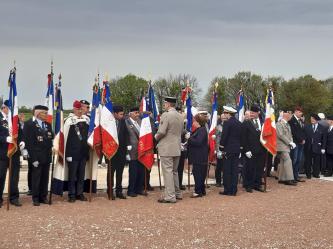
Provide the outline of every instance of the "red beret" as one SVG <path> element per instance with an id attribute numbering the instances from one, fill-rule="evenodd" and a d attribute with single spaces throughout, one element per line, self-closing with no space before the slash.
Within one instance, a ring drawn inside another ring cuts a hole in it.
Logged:
<path id="1" fill-rule="evenodd" d="M 75 100 L 73 104 L 73 107 L 79 109 L 81 108 L 81 104 L 80 101 L 76 100 Z"/>

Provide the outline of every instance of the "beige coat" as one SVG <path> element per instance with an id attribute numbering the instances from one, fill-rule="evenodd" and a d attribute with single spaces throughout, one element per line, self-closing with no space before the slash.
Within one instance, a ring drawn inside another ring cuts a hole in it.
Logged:
<path id="1" fill-rule="evenodd" d="M 180 156 L 181 152 L 181 137 L 183 130 L 184 123 L 184 119 L 182 115 L 177 112 L 173 107 L 168 111 L 163 113 L 161 117 L 159 128 L 157 132 L 155 137 L 158 142 L 157 146 L 158 150 L 160 156 L 173 157 Z"/>
<path id="2" fill-rule="evenodd" d="M 286 122 L 284 120 L 280 120 L 276 125 L 277 135 L 277 151 L 282 152 L 290 152 L 290 143 L 293 142 L 292 134 L 291 132 L 290 125 Z"/>

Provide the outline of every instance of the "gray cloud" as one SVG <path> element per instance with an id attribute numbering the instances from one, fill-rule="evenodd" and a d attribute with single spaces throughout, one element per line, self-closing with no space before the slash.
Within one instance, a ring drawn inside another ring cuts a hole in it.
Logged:
<path id="1" fill-rule="evenodd" d="M 7 78 L 8 70 L 15 58 L 18 64 L 18 82 L 22 95 L 22 104 L 31 105 L 43 99 L 50 58 L 54 56 L 56 73 L 63 72 L 64 82 L 65 105 L 70 107 L 70 102 L 75 98 L 90 98 L 89 89 L 98 68 L 103 72 L 108 71 L 111 76 L 122 75 L 131 72 L 146 77 L 151 71 L 154 77 L 173 73 L 190 73 L 197 76 L 203 90 L 214 76 L 224 74 L 230 76 L 240 70 L 251 70 L 264 75 L 280 75 L 291 78 L 308 72 L 322 78 L 331 76 L 331 67 L 333 32 L 333 6 L 329 0 L 288 0 L 235 0 L 231 1 L 213 0 L 156 1 L 151 0 L 123 1 L 91 0 L 69 1 L 62 0 L 54 1 L 49 0 L 39 1 L 10 0 L 0 2 L 0 74 L 3 80 Z M 4 84 L 0 84 L 0 94 L 8 92 Z"/>

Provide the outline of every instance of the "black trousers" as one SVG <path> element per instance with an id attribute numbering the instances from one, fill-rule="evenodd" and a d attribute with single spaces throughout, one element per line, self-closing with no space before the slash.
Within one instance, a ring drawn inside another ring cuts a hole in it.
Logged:
<path id="1" fill-rule="evenodd" d="M 135 194 L 142 193 L 144 184 L 144 174 L 145 166 L 141 164 L 138 160 L 131 160 L 129 163 L 129 177 L 128 194 Z"/>
<path id="2" fill-rule="evenodd" d="M 29 191 L 32 191 L 32 170 L 33 166 L 31 161 L 30 159 L 26 160 L 28 161 L 28 170 L 27 177 L 28 187 Z"/>
<path id="3" fill-rule="evenodd" d="M 46 164 L 39 164 L 38 167 L 32 167 L 31 177 L 32 185 L 32 199 L 35 203 L 36 202 L 42 201 L 47 199 L 48 190 L 49 174 L 50 164 L 48 163 L 44 163 Z"/>
<path id="4" fill-rule="evenodd" d="M 19 198 L 19 190 L 18 186 L 20 169 L 20 163 L 19 154 L 15 154 L 12 158 L 12 172 L 10 186 L 10 202 Z M 1 160 L 0 163 L 0 201 L 4 200 L 2 198 L 5 185 L 7 171 L 9 164 L 9 159 L 5 159 L 7 160 Z"/>
<path id="5" fill-rule="evenodd" d="M 123 191 L 122 185 L 122 181 L 124 168 L 125 166 L 125 162 L 116 162 L 111 160 L 111 178 L 114 179 L 114 174 L 115 176 L 116 174 L 116 194 L 122 194 L 122 189 Z M 107 174 L 107 193 L 109 193 L 109 177 L 108 179 L 109 174 Z M 112 182 L 112 187 L 114 187 L 114 180 Z M 108 161 L 110 160 L 106 160 L 107 165 L 108 163 Z M 109 171 L 109 168 L 108 169 Z"/>
<path id="6" fill-rule="evenodd" d="M 326 161 L 327 165 L 326 167 L 326 171 L 328 175 L 332 175 L 333 173 L 333 154 L 326 154 Z"/>
<path id="7" fill-rule="evenodd" d="M 223 180 L 224 192 L 227 194 L 236 194 L 237 192 L 238 175 L 239 169 L 238 171 L 239 157 L 239 153 L 237 154 L 232 154 L 228 153 L 226 158 L 223 159 Z"/>
<path id="8" fill-rule="evenodd" d="M 222 179 L 223 163 L 223 159 L 217 159 L 217 162 L 215 170 L 215 174 L 216 184 L 222 184 Z"/>
<path id="9" fill-rule="evenodd" d="M 311 175 L 318 177 L 320 173 L 321 154 L 317 154 L 312 152 L 313 151 L 305 151 L 305 172 L 307 177 L 311 177 Z"/>
<path id="10" fill-rule="evenodd" d="M 243 184 L 245 188 L 256 188 L 260 187 L 262 180 L 263 173 L 265 161 L 265 153 L 261 153 L 259 154 L 253 154 L 251 158 L 246 157 L 245 176 L 244 180 L 244 184 Z"/>
<path id="11" fill-rule="evenodd" d="M 182 152 L 179 160 L 178 169 L 178 170 L 179 186 L 183 186 L 183 180 L 184 166 L 185 162 L 186 154 Z"/>
<path id="12" fill-rule="evenodd" d="M 208 165 L 206 164 L 199 164 L 193 163 L 192 173 L 193 173 L 195 185 L 195 193 L 198 194 L 204 194 L 206 193 L 205 188 L 205 181 L 207 173 L 207 169 Z"/>
<path id="13" fill-rule="evenodd" d="M 68 194 L 69 198 L 73 198 L 77 196 L 79 196 L 83 194 L 83 189 L 85 172 L 86 160 L 85 158 L 80 160 L 71 162 L 68 163 L 68 174 L 69 172 L 68 179 Z"/>

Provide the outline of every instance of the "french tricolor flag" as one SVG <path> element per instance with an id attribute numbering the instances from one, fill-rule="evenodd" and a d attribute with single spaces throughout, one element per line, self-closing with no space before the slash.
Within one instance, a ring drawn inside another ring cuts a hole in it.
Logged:
<path id="1" fill-rule="evenodd" d="M 9 98 L 9 105 L 8 122 L 8 126 L 9 134 L 12 138 L 12 143 L 9 143 L 8 147 L 7 156 L 10 157 L 17 151 L 17 143 L 19 122 L 18 117 L 18 103 L 17 99 L 16 78 L 16 68 L 14 67 L 10 72 L 9 80 L 8 81 L 10 89 Z"/>
<path id="2" fill-rule="evenodd" d="M 54 101 L 54 94 L 53 77 L 53 73 L 52 71 L 49 75 L 48 73 L 48 87 L 46 97 L 46 106 L 48 107 L 48 111 L 47 122 L 50 124 L 52 124 L 53 119 Z"/>
<path id="3" fill-rule="evenodd" d="M 99 158 L 102 154 L 102 142 L 100 121 L 101 119 L 101 111 L 102 107 L 101 104 L 100 89 L 99 87 L 96 83 L 93 88 L 93 94 L 92 107 L 90 121 L 88 133 L 88 143 L 95 151 Z"/>
<path id="4" fill-rule="evenodd" d="M 244 91 L 240 90 L 237 97 L 237 103 L 238 119 L 241 122 L 245 121 L 244 120 L 245 112 L 244 101 L 244 97 L 243 92 Z"/>
<path id="5" fill-rule="evenodd" d="M 153 142 L 153 138 L 151 124 L 149 115 L 147 113 L 147 105 L 145 97 L 143 97 L 141 103 L 142 110 L 141 108 L 140 108 L 143 114 L 142 121 L 141 119 L 140 133 L 138 147 L 138 159 L 147 169 L 151 169 L 153 165 L 154 161 L 154 153 L 153 149 L 154 147 Z"/>
<path id="6" fill-rule="evenodd" d="M 103 91 L 104 105 L 101 112 L 101 117 L 100 122 L 102 137 L 102 151 L 106 158 L 110 160 L 118 150 L 119 144 L 117 130 L 116 121 L 113 114 L 113 108 L 109 84 L 107 81 L 104 81 L 104 89 Z"/>
<path id="7" fill-rule="evenodd" d="M 55 127 L 55 136 L 54 140 L 55 150 L 56 150 L 58 154 L 57 160 L 62 166 L 64 163 L 64 126 L 63 105 L 62 99 L 61 84 L 61 75 L 59 75 L 59 82 L 57 86 L 56 84 L 55 101 L 56 112 Z"/>
<path id="8" fill-rule="evenodd" d="M 213 162 L 216 160 L 214 150 L 215 152 L 215 135 L 217 123 L 217 95 L 215 91 L 213 95 L 212 112 L 211 125 L 209 131 L 209 138 L 208 136 L 209 144 L 209 162 Z"/>

